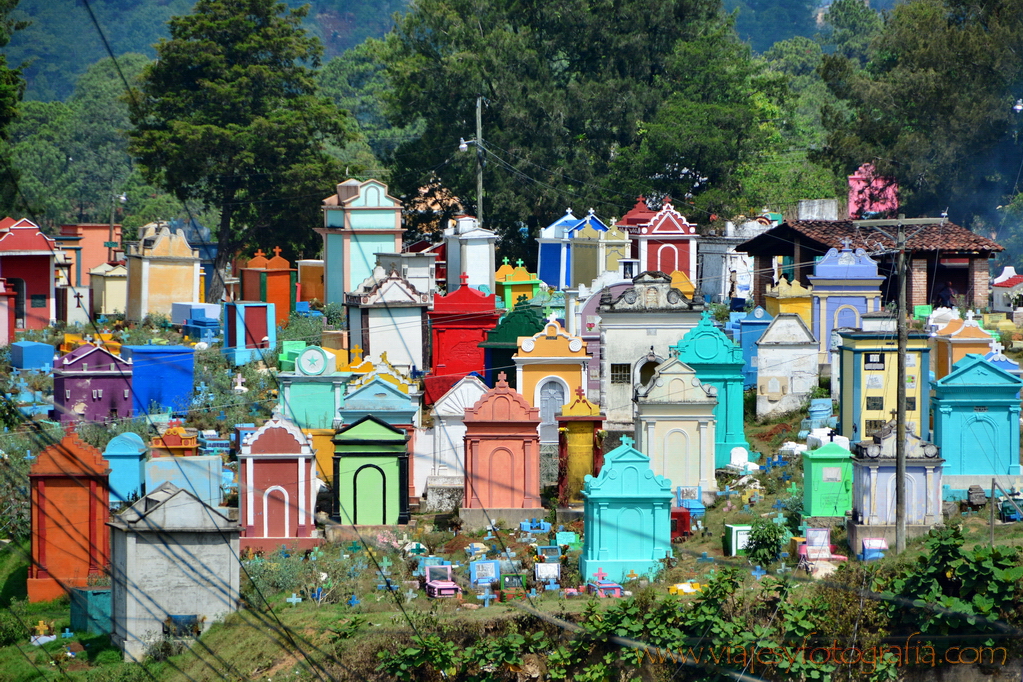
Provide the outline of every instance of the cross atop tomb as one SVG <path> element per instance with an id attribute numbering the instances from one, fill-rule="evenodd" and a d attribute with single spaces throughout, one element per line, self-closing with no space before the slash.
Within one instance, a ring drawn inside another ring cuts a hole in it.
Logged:
<path id="1" fill-rule="evenodd" d="M 463 272 L 462 272 L 460 276 L 461 287 L 462 286 L 467 286 L 469 277 L 467 273 Z"/>
<path id="2" fill-rule="evenodd" d="M 598 571 L 593 574 L 599 581 L 603 581 L 607 576 L 607 572 L 604 572 L 602 568 L 598 567 Z"/>
<path id="3" fill-rule="evenodd" d="M 510 263 L 510 259 L 506 256 L 502 259 L 502 263 L 505 265 L 507 265 Z"/>
<path id="4" fill-rule="evenodd" d="M 631 447 L 634 443 L 634 439 L 627 435 L 621 437 L 620 441 L 623 446 Z"/>
<path id="5" fill-rule="evenodd" d="M 280 257 L 280 254 L 282 250 L 279 246 L 275 246 L 272 250 L 274 252 L 275 256 L 276 257 Z"/>
<path id="6" fill-rule="evenodd" d="M 842 238 L 841 242 L 843 246 L 843 250 L 851 250 L 851 239 L 847 238 Z"/>
<path id="7" fill-rule="evenodd" d="M 998 340 L 994 340 L 991 344 L 991 350 L 997 355 L 1001 355 L 1004 347 Z"/>
<path id="8" fill-rule="evenodd" d="M 522 267 L 524 263 L 522 259 L 517 259 L 516 262 L 516 266 L 518 267 Z"/>
<path id="9" fill-rule="evenodd" d="M 585 391 L 582 387 L 581 385 L 575 389 L 575 392 L 580 400 L 585 398 Z"/>
<path id="10" fill-rule="evenodd" d="M 257 250 L 254 255 L 255 258 L 265 257 L 265 253 L 260 249 L 257 249 Z"/>
<path id="11" fill-rule="evenodd" d="M 967 323 L 972 323 L 974 322 L 975 314 L 973 310 L 969 310 L 968 312 L 967 310 L 966 317 Z"/>

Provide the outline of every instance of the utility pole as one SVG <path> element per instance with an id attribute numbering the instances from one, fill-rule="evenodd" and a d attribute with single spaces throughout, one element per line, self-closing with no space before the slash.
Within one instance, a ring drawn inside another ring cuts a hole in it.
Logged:
<path id="1" fill-rule="evenodd" d="M 896 545 L 895 549 L 897 554 L 904 552 L 906 544 L 906 356 L 908 345 L 906 286 L 907 270 L 906 244 L 908 240 L 905 225 L 939 225 L 945 222 L 944 216 L 937 220 L 928 218 L 914 219 L 906 219 L 901 213 L 896 220 L 869 220 L 853 221 L 855 227 L 874 227 L 893 226 L 897 228 L 895 237 L 882 229 L 877 230 L 896 242 L 897 260 L 897 271 L 899 279 L 897 314 L 897 387 L 896 424 Z M 919 428 L 923 429 L 923 419 Z"/>
<path id="2" fill-rule="evenodd" d="M 483 171 L 484 153 L 482 145 L 482 95 L 477 97 L 476 106 L 476 141 L 477 163 L 477 224 L 481 229 L 483 225 Z"/>

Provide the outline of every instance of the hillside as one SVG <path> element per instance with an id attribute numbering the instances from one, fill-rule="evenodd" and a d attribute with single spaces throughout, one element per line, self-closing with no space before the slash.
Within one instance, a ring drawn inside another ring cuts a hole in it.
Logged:
<path id="1" fill-rule="evenodd" d="M 5 51 L 11 64 L 28 63 L 25 73 L 28 86 L 25 98 L 45 101 L 66 99 L 71 93 L 77 79 L 92 64 L 106 56 L 106 52 L 81 0 L 72 3 L 49 0 L 21 0 L 13 16 L 33 22 L 29 27 L 15 34 Z M 405 0 L 314 0 L 308 3 L 301 0 L 284 0 L 290 6 L 312 5 L 306 28 L 321 38 L 328 59 L 360 43 L 368 37 L 382 35 L 391 27 L 393 14 L 406 6 Z M 171 16 L 188 13 L 195 0 L 92 0 L 90 4 L 116 55 L 138 53 L 154 56 L 152 45 L 166 35 L 166 22 Z"/>

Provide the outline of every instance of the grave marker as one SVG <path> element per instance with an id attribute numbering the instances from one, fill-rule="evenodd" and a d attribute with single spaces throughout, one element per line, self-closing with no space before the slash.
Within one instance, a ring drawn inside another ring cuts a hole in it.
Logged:
<path id="1" fill-rule="evenodd" d="M 74 634 L 67 626 L 61 634 L 62 638 L 66 639 L 74 637 Z"/>
<path id="2" fill-rule="evenodd" d="M 752 572 L 752 574 L 759 583 L 760 579 L 768 573 L 758 564 Z"/>
<path id="3" fill-rule="evenodd" d="M 294 606 L 298 606 L 296 605 L 304 600 L 302 598 L 297 596 L 297 594 L 293 592 L 292 596 L 286 599 L 286 601 Z"/>

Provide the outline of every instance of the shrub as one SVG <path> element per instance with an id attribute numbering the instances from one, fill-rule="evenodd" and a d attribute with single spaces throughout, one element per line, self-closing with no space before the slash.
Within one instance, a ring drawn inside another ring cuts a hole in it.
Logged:
<path id="1" fill-rule="evenodd" d="M 774 562 L 781 551 L 785 538 L 785 529 L 781 526 L 768 519 L 758 518 L 753 522 L 746 546 L 746 555 L 751 563 L 766 566 Z"/>

